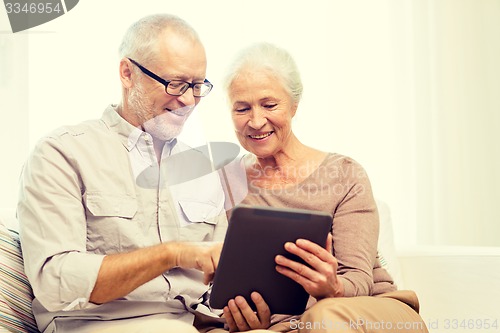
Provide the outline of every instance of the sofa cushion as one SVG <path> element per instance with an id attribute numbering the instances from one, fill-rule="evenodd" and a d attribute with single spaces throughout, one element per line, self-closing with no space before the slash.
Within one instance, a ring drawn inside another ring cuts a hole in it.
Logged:
<path id="1" fill-rule="evenodd" d="M 399 260 L 397 256 L 394 241 L 392 221 L 389 207 L 384 201 L 376 200 L 377 207 L 379 213 L 380 227 L 378 243 L 378 255 L 382 267 L 386 269 L 394 280 L 395 283 L 400 290 L 405 288 L 404 285 Z"/>
<path id="2" fill-rule="evenodd" d="M 10 332 L 19 333 L 31 333 L 38 332 L 36 324 L 32 312 L 31 306 L 33 297 L 31 288 L 24 272 L 23 263 L 20 247 L 19 238 L 17 232 L 7 229 L 0 219 L 0 331 L 6 330 Z"/>

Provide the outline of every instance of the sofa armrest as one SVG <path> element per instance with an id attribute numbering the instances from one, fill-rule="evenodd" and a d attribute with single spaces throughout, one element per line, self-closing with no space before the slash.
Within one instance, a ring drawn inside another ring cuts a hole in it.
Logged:
<path id="1" fill-rule="evenodd" d="M 500 314 L 498 302 L 500 298 L 500 248 L 472 247 L 420 247 L 397 252 L 406 288 L 414 290 L 419 297 L 421 309 L 420 313 L 427 324 L 430 332 L 500 332 Z M 491 328 L 485 329 L 486 325 Z"/>

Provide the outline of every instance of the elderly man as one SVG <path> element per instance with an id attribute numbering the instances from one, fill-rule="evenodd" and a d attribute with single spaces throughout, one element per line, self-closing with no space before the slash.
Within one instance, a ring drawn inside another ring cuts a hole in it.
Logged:
<path id="1" fill-rule="evenodd" d="M 153 15 L 141 19 L 128 29 L 121 45 L 119 71 L 122 88 L 121 104 L 108 106 L 101 119 L 61 128 L 39 141 L 25 165 L 21 179 L 18 212 L 26 273 L 34 291 L 33 311 L 41 332 L 187 332 L 196 331 L 192 321 L 220 320 L 206 304 L 208 285 L 216 268 L 227 223 L 223 207 L 223 195 L 218 177 L 213 172 L 180 182 L 175 181 L 177 170 L 183 170 L 182 159 L 173 159 L 189 148 L 176 139 L 186 120 L 200 101 L 213 87 L 206 78 L 206 58 L 204 48 L 194 30 L 180 18 L 169 15 Z"/>

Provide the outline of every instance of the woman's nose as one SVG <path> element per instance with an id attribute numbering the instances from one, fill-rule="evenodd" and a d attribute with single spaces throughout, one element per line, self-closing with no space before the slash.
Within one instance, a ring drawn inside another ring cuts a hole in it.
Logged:
<path id="1" fill-rule="evenodd" d="M 262 128 L 267 123 L 267 119 L 264 115 L 260 110 L 252 110 L 249 123 L 249 126 L 257 130 Z"/>

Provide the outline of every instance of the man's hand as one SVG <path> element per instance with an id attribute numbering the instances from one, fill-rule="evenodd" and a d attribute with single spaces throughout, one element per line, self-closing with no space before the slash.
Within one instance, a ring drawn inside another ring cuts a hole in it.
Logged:
<path id="1" fill-rule="evenodd" d="M 207 284 L 213 280 L 214 274 L 218 264 L 222 247 L 222 243 L 221 243 L 208 247 L 199 246 L 188 243 L 177 243 L 177 252 L 175 260 L 175 266 L 185 268 L 192 268 L 200 270 L 204 273 L 204 283 Z"/>
<path id="2" fill-rule="evenodd" d="M 252 300 L 256 306 L 257 312 L 254 312 L 243 296 L 237 296 L 236 298 L 229 301 L 227 306 L 223 310 L 223 315 L 227 322 L 230 332 L 240 332 L 257 329 L 265 329 L 269 328 L 271 315 L 270 310 L 267 304 L 259 293 L 254 292 L 250 295 Z"/>
<path id="3" fill-rule="evenodd" d="M 300 239 L 293 243 L 290 242 L 285 244 L 285 249 L 292 254 L 296 255 L 304 260 L 309 266 L 290 260 L 283 256 L 278 255 L 275 260 L 278 265 L 276 269 L 278 272 L 290 278 L 303 286 L 306 291 L 312 296 L 318 299 L 329 297 L 340 297 L 344 295 L 344 288 L 342 283 L 336 274 L 338 266 L 337 260 L 332 254 L 332 235 L 328 234 L 326 249 L 314 243 L 304 239 Z"/>
<path id="4" fill-rule="evenodd" d="M 196 245 L 192 243 L 169 242 L 160 244 L 155 246 L 143 248 L 127 253 L 120 253 L 105 256 L 101 265 L 96 282 L 90 296 L 90 301 L 97 304 L 102 304 L 127 295 L 138 287 L 162 274 L 162 273 L 175 267 L 190 268 L 198 269 L 204 273 L 204 283 L 207 284 L 212 280 L 219 261 L 220 253 L 222 249 L 222 242 L 209 247 L 205 245 Z"/>

